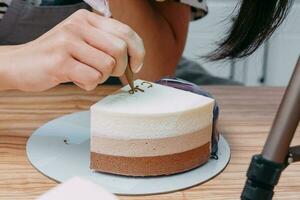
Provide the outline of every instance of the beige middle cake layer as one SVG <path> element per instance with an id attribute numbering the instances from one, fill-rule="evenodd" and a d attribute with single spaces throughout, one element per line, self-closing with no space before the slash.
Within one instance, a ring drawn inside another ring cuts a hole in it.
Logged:
<path id="1" fill-rule="evenodd" d="M 95 153 L 117 156 L 135 157 L 139 157 L 156 156 L 166 155 L 188 151 L 199 147 L 210 142 L 211 141 L 212 125 L 193 133 L 172 137 L 156 139 L 132 139 L 128 140 L 111 138 L 95 136 L 92 136 L 91 141 L 91 151 Z"/>

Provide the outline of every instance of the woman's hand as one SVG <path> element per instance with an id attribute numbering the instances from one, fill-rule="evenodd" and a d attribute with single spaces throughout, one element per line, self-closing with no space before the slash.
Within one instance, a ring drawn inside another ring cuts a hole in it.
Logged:
<path id="1" fill-rule="evenodd" d="M 103 83 L 110 76 L 121 76 L 125 71 L 128 64 L 136 74 L 140 69 L 143 63 L 145 52 L 142 40 L 130 27 L 110 18 L 105 18 L 94 13 L 84 10 L 79 10 L 51 30 L 35 40 L 26 44 L 13 47 L 4 47 L 0 48 L 0 88 L 5 89 L 17 89 L 25 91 L 40 91 L 45 90 L 65 82 L 73 82 L 85 90 L 93 90 L 99 83 Z"/>

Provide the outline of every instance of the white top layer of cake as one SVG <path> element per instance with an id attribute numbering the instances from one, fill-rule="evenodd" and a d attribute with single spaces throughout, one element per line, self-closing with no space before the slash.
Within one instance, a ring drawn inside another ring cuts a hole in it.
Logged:
<path id="1" fill-rule="evenodd" d="M 127 139 L 148 139 L 172 137 L 195 132 L 212 125 L 212 113 L 214 100 L 206 97 L 189 92 L 157 84 L 146 82 L 142 80 L 135 80 L 135 86 L 144 91 L 138 91 L 133 94 L 129 94 L 130 87 L 128 85 L 113 94 L 106 97 L 95 104 L 91 108 L 91 132 L 92 136 Z"/>
<path id="2" fill-rule="evenodd" d="M 145 92 L 139 91 L 133 94 L 129 94 L 130 87 L 128 85 L 122 88 L 115 93 L 106 97 L 100 101 L 95 104 L 92 108 L 104 112 L 123 114 L 129 115 L 132 114 L 136 115 L 137 114 L 148 115 L 157 114 L 161 115 L 191 110 L 200 107 L 204 106 L 213 102 L 213 99 L 209 98 L 189 92 L 165 86 L 153 83 L 151 88 L 150 85 L 141 80 L 135 80 L 135 86 L 137 86 Z"/>

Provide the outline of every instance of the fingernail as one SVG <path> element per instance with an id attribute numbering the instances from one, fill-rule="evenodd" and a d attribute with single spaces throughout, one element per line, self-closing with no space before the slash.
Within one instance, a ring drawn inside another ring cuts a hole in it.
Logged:
<path id="1" fill-rule="evenodd" d="M 82 89 L 86 90 L 84 85 L 78 82 L 74 82 L 76 85 Z"/>
<path id="2" fill-rule="evenodd" d="M 135 70 L 134 68 L 134 73 L 138 73 L 142 68 L 144 63 L 142 63 L 138 66 L 140 67 L 137 67 Z"/>
<path id="3" fill-rule="evenodd" d="M 74 81 L 75 84 L 80 87 L 84 87 L 81 83 L 77 82 Z"/>
<path id="4" fill-rule="evenodd" d="M 103 77 L 103 76 L 102 72 L 99 72 L 98 77 L 99 82 L 101 82 L 101 81 Z"/>

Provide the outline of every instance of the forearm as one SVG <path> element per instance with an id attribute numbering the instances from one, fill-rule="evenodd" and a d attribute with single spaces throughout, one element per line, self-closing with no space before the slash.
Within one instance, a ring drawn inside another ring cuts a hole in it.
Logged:
<path id="1" fill-rule="evenodd" d="M 9 59 L 7 53 L 8 55 L 8 51 L 10 51 L 14 49 L 14 46 L 0 46 L 0 91 L 12 89 L 12 84 L 9 75 L 10 74 L 9 71 L 10 66 L 9 65 Z"/>
<path id="2" fill-rule="evenodd" d="M 157 3 L 153 1 L 141 0 L 132 0 L 128 1 L 118 0 L 110 0 L 110 4 L 113 17 L 131 26 L 143 39 L 146 51 L 146 54 L 144 62 L 144 66 L 140 73 L 136 75 L 136 77 L 148 80 L 156 80 L 164 76 L 173 75 L 177 64 L 182 54 L 184 48 L 189 19 L 190 15 L 189 11 L 189 7 L 178 4 L 173 2 Z M 170 19 L 176 19 L 176 24 L 172 23 Z M 177 13 L 173 11 L 179 11 Z"/>
<path id="3" fill-rule="evenodd" d="M 7 46 L 0 46 L 0 91 L 7 90 L 16 89 L 13 79 L 13 76 L 12 65 L 16 58 L 14 58 L 13 53 L 16 50 L 20 48 L 25 45 L 11 45 Z"/>
<path id="4" fill-rule="evenodd" d="M 3 54 L 7 53 L 12 50 L 14 50 L 22 46 L 23 45 L 8 45 L 6 46 L 0 46 L 0 55 Z"/>

